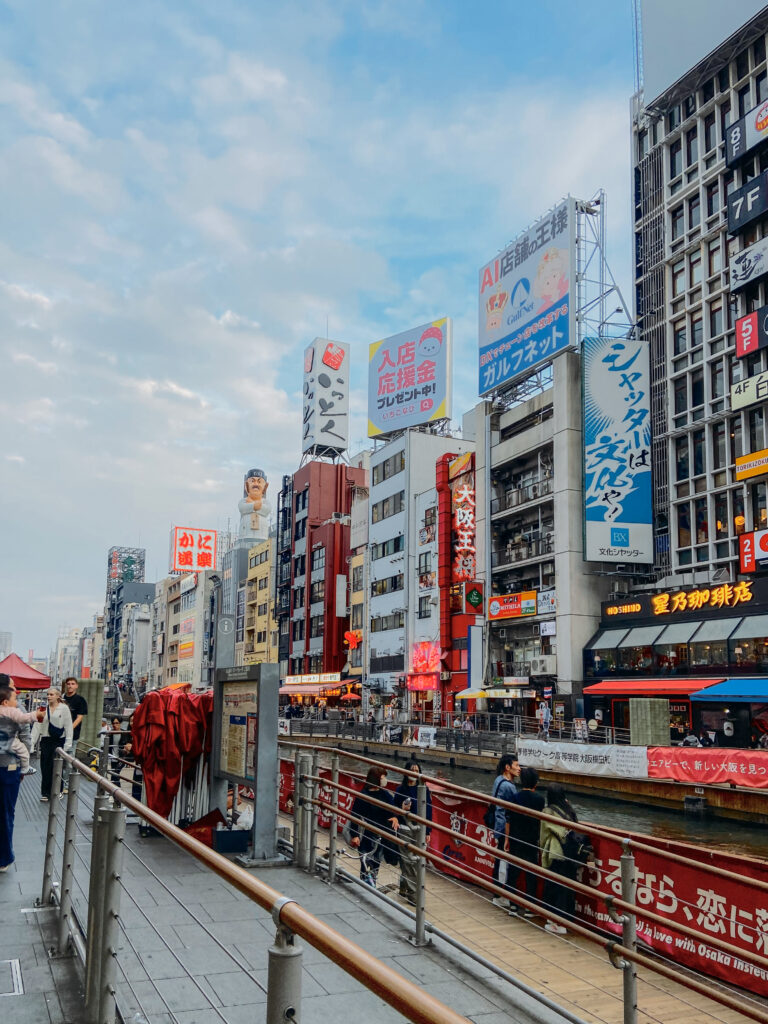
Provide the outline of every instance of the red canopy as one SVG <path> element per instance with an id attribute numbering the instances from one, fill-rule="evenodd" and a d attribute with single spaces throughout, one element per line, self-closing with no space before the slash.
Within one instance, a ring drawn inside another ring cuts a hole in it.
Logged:
<path id="1" fill-rule="evenodd" d="M 12 653 L 0 662 L 0 673 L 5 673 L 12 677 L 18 689 L 24 689 L 28 690 L 48 688 L 51 684 L 50 677 L 30 666 L 14 653 Z"/>
<path id="2" fill-rule="evenodd" d="M 703 678 L 698 679 L 669 677 L 662 679 L 605 679 L 600 682 L 583 688 L 583 693 L 587 695 L 611 695 L 615 697 L 646 696 L 665 697 L 669 696 L 686 697 L 693 693 L 723 682 L 722 678 L 715 679 Z"/>

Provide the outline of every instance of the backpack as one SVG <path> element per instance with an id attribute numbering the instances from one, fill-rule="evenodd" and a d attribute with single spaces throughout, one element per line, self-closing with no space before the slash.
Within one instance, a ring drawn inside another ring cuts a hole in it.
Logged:
<path id="1" fill-rule="evenodd" d="M 592 857 L 594 857 L 594 850 L 589 836 L 571 829 L 566 835 L 562 843 L 564 857 L 569 860 L 584 864 Z"/>
<path id="2" fill-rule="evenodd" d="M 483 824 L 489 829 L 495 831 L 497 805 L 492 803 L 487 806 L 483 816 Z M 498 787 L 494 786 L 492 793 L 492 797 L 496 797 Z"/>

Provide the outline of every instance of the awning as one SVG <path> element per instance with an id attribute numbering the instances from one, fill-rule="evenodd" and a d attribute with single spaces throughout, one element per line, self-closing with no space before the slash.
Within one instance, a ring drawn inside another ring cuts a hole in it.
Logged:
<path id="1" fill-rule="evenodd" d="M 627 632 L 626 628 L 601 630 L 593 640 L 585 646 L 584 650 L 605 649 L 611 649 L 618 646 L 620 641 Z"/>
<path id="2" fill-rule="evenodd" d="M 453 695 L 455 699 L 479 699 L 487 697 L 486 691 L 479 689 L 474 689 L 468 688 Z"/>
<path id="3" fill-rule="evenodd" d="M 618 648 L 641 647 L 652 646 L 655 642 L 663 627 L 658 624 L 651 626 L 638 627 L 631 629 L 624 639 L 618 644 Z"/>
<path id="4" fill-rule="evenodd" d="M 620 697 L 639 696 L 654 696 L 658 697 L 673 696 L 688 696 L 704 688 L 723 682 L 722 678 L 715 679 L 668 678 L 662 679 L 605 680 L 584 688 L 583 693 L 590 696 L 611 695 Z"/>
<path id="5" fill-rule="evenodd" d="M 663 632 L 655 641 L 655 645 L 667 644 L 674 645 L 688 643 L 690 639 L 696 631 L 702 624 L 700 620 L 694 621 L 674 623 L 667 625 Z"/>
<path id="6" fill-rule="evenodd" d="M 279 689 L 279 695 L 301 695 L 318 696 L 323 695 L 329 692 L 341 690 L 342 686 L 341 682 L 331 684 L 298 684 L 281 686 Z"/>
<path id="7" fill-rule="evenodd" d="M 756 616 L 746 616 L 731 637 L 732 640 L 741 639 L 762 639 L 768 637 L 768 615 L 760 615 Z"/>
<path id="8" fill-rule="evenodd" d="M 726 701 L 730 703 L 768 703 L 768 678 L 729 678 L 720 683 L 700 692 L 691 695 L 691 700 L 715 702 Z"/>
<path id="9" fill-rule="evenodd" d="M 17 655 L 12 653 L 0 662 L 0 672 L 6 673 L 13 678 L 18 690 L 46 689 L 51 686 L 51 678 L 26 663 Z"/>
<path id="10" fill-rule="evenodd" d="M 729 638 L 732 633 L 742 620 L 738 618 L 733 617 L 731 618 L 717 619 L 704 621 L 697 632 L 691 639 L 691 643 L 724 641 Z"/>

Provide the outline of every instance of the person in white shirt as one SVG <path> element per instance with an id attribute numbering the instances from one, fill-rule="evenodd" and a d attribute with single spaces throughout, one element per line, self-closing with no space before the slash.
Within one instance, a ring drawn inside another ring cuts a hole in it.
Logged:
<path id="1" fill-rule="evenodd" d="M 41 800 L 47 802 L 51 795 L 53 767 L 56 750 L 60 747 L 68 752 L 72 750 L 73 742 L 73 730 L 72 719 L 68 706 L 61 700 L 61 691 L 54 686 L 48 689 L 48 703 L 43 720 L 34 725 L 31 738 L 32 749 L 40 748 Z"/>

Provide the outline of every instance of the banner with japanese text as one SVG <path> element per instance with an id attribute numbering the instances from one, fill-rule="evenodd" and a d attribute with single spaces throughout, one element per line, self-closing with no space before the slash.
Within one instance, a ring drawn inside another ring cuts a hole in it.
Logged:
<path id="1" fill-rule="evenodd" d="M 697 785 L 714 784 L 734 784 L 740 787 L 768 789 L 768 751 L 713 747 L 697 748 L 675 747 L 650 747 L 648 751 L 648 777 L 686 782 Z"/>
<path id="2" fill-rule="evenodd" d="M 543 770 L 562 771 L 574 771 L 582 774 L 632 778 L 648 778 L 648 749 L 642 746 L 606 745 L 592 746 L 576 743 L 563 743 L 518 739 L 516 750 L 521 764 Z"/>

